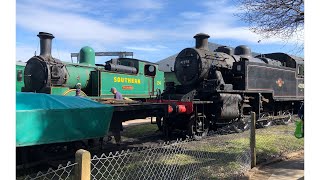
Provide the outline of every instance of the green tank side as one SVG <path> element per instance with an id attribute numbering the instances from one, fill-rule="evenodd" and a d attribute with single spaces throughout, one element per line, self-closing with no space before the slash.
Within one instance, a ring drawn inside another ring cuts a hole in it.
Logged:
<path id="1" fill-rule="evenodd" d="M 124 96 L 122 97 L 135 98 L 146 98 L 150 97 L 149 93 L 149 89 L 147 84 L 149 79 L 142 74 L 142 76 L 139 72 L 138 75 L 134 75 L 122 74 L 106 72 L 101 72 L 101 81 L 100 92 L 102 97 L 108 97 L 112 98 L 114 96 L 110 91 L 111 88 L 114 87 Z"/>
<path id="2" fill-rule="evenodd" d="M 81 83 L 82 90 L 83 89 L 87 88 L 89 82 L 90 76 L 91 71 L 95 71 L 95 67 L 87 66 L 77 66 L 74 64 L 68 64 L 67 63 L 66 68 L 68 72 L 68 76 L 67 79 L 66 86 L 70 88 L 76 88 L 77 83 Z"/>
<path id="3" fill-rule="evenodd" d="M 157 68 L 156 75 L 154 81 L 154 88 L 156 92 L 156 89 L 159 89 L 161 93 L 162 92 L 163 92 L 165 84 L 165 80 L 164 73 L 163 71 L 159 71 L 158 69 L 158 65 L 156 68 Z"/>
<path id="4" fill-rule="evenodd" d="M 146 64 L 150 64 L 143 61 L 133 60 L 131 61 L 138 64 L 136 66 L 139 72 L 136 74 L 115 73 L 111 72 L 101 71 L 99 75 L 98 73 L 93 73 L 92 80 L 93 84 L 95 84 L 93 91 L 96 91 L 95 95 L 98 96 L 98 93 L 102 97 L 113 98 L 114 95 L 110 92 L 111 87 L 115 87 L 124 97 L 131 98 L 148 98 L 156 96 L 156 89 L 160 89 L 162 91 L 164 88 L 164 75 L 162 71 L 157 71 L 155 77 L 150 77 L 152 76 L 145 75 L 144 69 Z"/>
<path id="5" fill-rule="evenodd" d="M 22 88 L 23 86 L 24 88 L 24 73 L 25 63 L 19 62 L 17 62 L 16 65 L 16 92 L 21 92 Z"/>
<path id="6" fill-rule="evenodd" d="M 174 72 L 166 72 L 164 73 L 165 81 L 166 82 L 174 82 L 174 85 L 181 85 L 179 81 L 178 81 Z"/>
<path id="7" fill-rule="evenodd" d="M 82 48 L 81 48 L 80 52 L 80 56 L 79 63 L 82 64 L 91 66 L 95 66 L 95 52 L 91 47 L 87 46 L 86 46 Z"/>

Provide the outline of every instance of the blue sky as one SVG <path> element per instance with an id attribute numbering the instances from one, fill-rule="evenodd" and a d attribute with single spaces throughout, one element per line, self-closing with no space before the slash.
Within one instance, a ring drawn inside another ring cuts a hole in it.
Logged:
<path id="1" fill-rule="evenodd" d="M 263 39 L 258 35 L 253 33 L 249 30 L 248 25 L 239 20 L 236 14 L 241 13 L 241 9 L 237 6 L 233 4 L 233 0 L 205 0 L 199 1 L 187 0 L 177 0 L 173 1 L 165 0 L 120 0 L 116 1 L 106 0 L 95 1 L 85 0 L 16 0 L 16 60 L 27 61 L 35 52 L 39 53 L 39 41 L 37 35 L 39 31 L 50 32 L 56 37 L 53 41 L 52 55 L 64 61 L 70 61 L 70 53 L 79 51 L 82 46 L 91 46 L 96 51 L 130 51 L 134 52 L 134 57 L 145 60 L 155 62 L 177 53 L 186 47 L 194 47 L 194 41 L 193 36 L 197 33 L 202 32 L 210 35 L 210 42 L 232 46 L 245 44 L 251 47 L 252 51 L 264 53 L 273 52 L 285 52 L 296 55 L 303 56 L 303 52 L 297 51 L 296 45 L 296 38 L 285 43 L 277 38 Z M 99 58 L 97 63 L 102 63 L 111 57 L 106 57 L 103 59 Z M 302 38 L 298 43 L 304 43 Z M 262 39 L 260 43 L 257 42 Z"/>

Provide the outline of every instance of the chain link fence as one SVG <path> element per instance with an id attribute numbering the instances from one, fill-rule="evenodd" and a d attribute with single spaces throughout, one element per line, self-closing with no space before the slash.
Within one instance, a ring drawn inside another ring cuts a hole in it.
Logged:
<path id="1" fill-rule="evenodd" d="M 270 159 L 282 156 L 289 153 L 298 151 L 304 149 L 304 139 L 297 139 L 294 135 L 295 130 L 296 126 L 295 125 L 295 121 L 299 118 L 292 117 L 291 121 L 293 121 L 287 125 L 284 125 L 280 123 L 274 125 L 269 127 L 264 128 L 256 129 L 256 151 L 257 163 L 265 162 Z"/>
<path id="2" fill-rule="evenodd" d="M 179 140 L 151 146 L 132 149 L 124 151 L 104 154 L 98 156 L 96 155 L 82 163 L 87 163 L 88 170 L 91 180 L 114 179 L 120 180 L 125 179 L 208 179 L 237 179 L 243 176 L 251 167 L 252 160 L 250 146 L 250 130 L 240 133 L 231 133 L 231 131 L 224 135 L 211 133 L 206 137 L 200 140 L 189 139 L 183 140 Z M 278 125 L 262 128 L 257 128 L 254 135 L 256 144 L 255 146 L 256 156 L 256 160 L 258 164 L 272 158 L 278 157 L 284 154 L 304 149 L 304 140 L 295 138 L 294 134 L 295 128 L 294 121 L 286 125 Z M 64 166 L 60 165 L 56 170 L 50 169 L 44 173 L 40 172 L 36 174 L 27 176 L 22 179 L 40 179 L 51 180 L 74 179 L 76 174 L 83 172 L 75 172 L 78 162 L 74 163 L 69 162 Z M 294 117 L 292 120 L 298 119 Z M 90 153 L 86 151 L 90 155 Z"/>
<path id="3" fill-rule="evenodd" d="M 166 143 L 155 146 L 135 149 L 113 153 L 107 155 L 103 154 L 100 157 L 94 156 L 91 161 L 91 180 L 114 179 L 205 179 L 220 178 L 241 177 L 250 167 L 250 147 L 238 146 L 234 143 L 239 139 L 247 141 L 246 144 L 249 144 L 249 133 L 246 132 L 241 134 L 219 135 L 213 134 L 199 141 L 190 139 L 177 141 L 172 143 Z"/>
<path id="4" fill-rule="evenodd" d="M 74 174 L 75 166 L 78 164 L 69 162 L 64 166 L 60 164 L 57 169 L 55 169 L 49 168 L 47 172 L 41 172 L 41 171 L 36 174 L 31 175 L 27 175 L 26 177 L 19 179 L 29 180 L 72 180 L 74 176 Z M 18 179 L 20 178 L 16 178 Z"/>

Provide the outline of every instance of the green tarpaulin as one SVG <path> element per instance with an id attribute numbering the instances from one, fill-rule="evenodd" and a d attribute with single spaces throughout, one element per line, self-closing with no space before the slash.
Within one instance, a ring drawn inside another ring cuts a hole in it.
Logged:
<path id="1" fill-rule="evenodd" d="M 16 143 L 17 147 L 54 143 L 75 141 L 85 139 L 96 138 L 105 136 L 109 129 L 109 126 L 112 118 L 113 110 L 112 106 L 99 103 L 84 97 L 74 96 L 63 96 L 35 93 L 18 93 L 16 95 Z"/>

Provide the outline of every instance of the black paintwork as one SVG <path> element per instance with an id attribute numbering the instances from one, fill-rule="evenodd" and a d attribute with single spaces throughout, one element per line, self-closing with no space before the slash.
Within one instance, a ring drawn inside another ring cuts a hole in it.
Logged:
<path id="1" fill-rule="evenodd" d="M 298 89 L 296 70 L 292 68 L 282 67 L 278 67 L 270 65 L 258 63 L 248 62 L 248 60 L 245 64 L 245 90 L 256 91 L 254 90 L 261 91 L 272 91 L 275 99 L 280 98 L 296 98 L 297 94 L 297 87 Z"/>
<path id="2" fill-rule="evenodd" d="M 295 108 L 295 103 L 298 104 L 303 101 L 304 82 L 303 77 L 303 59 L 283 53 L 278 53 L 262 54 L 253 58 L 250 48 L 244 45 L 236 47 L 234 52 L 229 49 L 222 47 L 216 52 L 211 52 L 207 47 L 208 42 L 207 39 L 209 36 L 205 34 L 197 34 L 196 39 L 195 48 L 186 48 L 181 51 L 176 58 L 175 65 L 175 72 L 177 79 L 181 85 L 168 89 L 163 95 L 164 98 L 170 99 L 172 98 L 181 101 L 188 101 L 192 102 L 196 99 L 203 101 L 214 101 L 208 111 L 203 113 L 208 117 L 212 117 L 216 123 L 222 120 L 231 121 L 240 116 L 245 106 L 251 108 L 245 112 L 254 111 L 259 115 L 261 111 L 274 111 L 275 114 L 280 113 L 285 110 L 291 110 Z M 220 96 L 225 95 L 226 99 Z M 237 95 L 237 98 L 230 98 Z"/>

